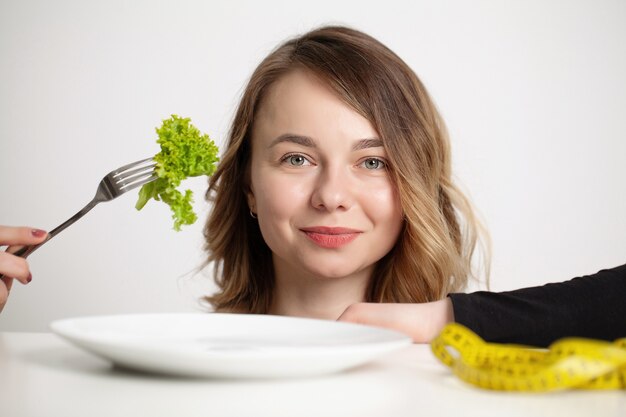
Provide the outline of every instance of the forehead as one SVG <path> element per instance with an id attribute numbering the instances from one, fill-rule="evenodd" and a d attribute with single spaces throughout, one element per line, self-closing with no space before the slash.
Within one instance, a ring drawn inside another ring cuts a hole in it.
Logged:
<path id="1" fill-rule="evenodd" d="M 271 110 L 277 107 L 281 107 L 281 104 L 297 102 L 301 101 L 305 97 L 311 97 L 312 99 L 319 100 L 333 101 L 338 99 L 325 82 L 311 72 L 303 69 L 294 69 L 279 77 L 269 88 L 261 105 L 261 110 Z"/>
<path id="2" fill-rule="evenodd" d="M 297 69 L 286 74 L 279 79 L 269 88 L 260 104 L 255 120 L 254 130 L 259 134 L 281 134 L 287 132 L 305 134 L 315 137 L 326 134 L 331 135 L 338 133 L 356 137 L 376 136 L 376 132 L 371 123 L 343 101 L 325 82 L 308 71 Z"/>

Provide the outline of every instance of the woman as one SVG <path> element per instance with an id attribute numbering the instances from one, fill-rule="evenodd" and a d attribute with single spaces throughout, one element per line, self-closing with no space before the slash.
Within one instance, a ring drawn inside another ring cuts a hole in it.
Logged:
<path id="1" fill-rule="evenodd" d="M 626 267 L 601 272 L 597 278 L 582 278 L 561 284 L 503 294 L 457 294 L 472 275 L 471 261 L 481 230 L 469 203 L 451 181 L 449 144 L 444 124 L 418 77 L 398 56 L 369 35 L 343 27 L 323 27 L 287 42 L 271 53 L 253 73 L 236 113 L 222 162 L 210 182 L 207 196 L 215 205 L 205 227 L 207 263 L 214 262 L 218 292 L 207 299 L 217 311 L 279 314 L 345 320 L 391 327 L 410 334 L 417 343 L 431 340 L 447 322 L 456 320 L 476 330 L 488 340 L 544 345 L 559 337 L 570 335 L 611 338 L 626 335 L 626 322 L 621 318 L 617 326 L 601 320 L 607 316 L 626 317 L 626 303 L 620 301 L 626 291 Z M 588 292 L 614 297 L 589 303 Z M 566 303 L 554 303 L 559 294 L 569 295 Z M 570 325 L 573 316 L 580 320 Z"/>
<path id="2" fill-rule="evenodd" d="M 419 79 L 401 59 L 373 38 L 348 28 L 326 27 L 287 42 L 269 55 L 254 72 L 237 110 L 226 149 L 216 173 L 211 177 L 208 195 L 215 205 L 204 230 L 210 260 L 215 262 L 220 292 L 207 299 L 220 311 L 286 314 L 335 319 L 351 304 L 357 301 L 411 303 L 439 300 L 451 291 L 462 290 L 471 274 L 470 265 L 479 227 L 468 202 L 451 181 L 449 143 L 444 124 Z M 461 231 L 461 217 L 467 230 Z"/>

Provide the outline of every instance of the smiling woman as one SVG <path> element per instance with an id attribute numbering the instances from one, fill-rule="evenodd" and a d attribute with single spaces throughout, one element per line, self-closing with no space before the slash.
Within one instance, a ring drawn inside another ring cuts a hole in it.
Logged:
<path id="1" fill-rule="evenodd" d="M 219 291 L 207 299 L 219 311 L 266 313 L 337 319 L 351 304 L 362 302 L 416 303 L 440 300 L 450 292 L 462 290 L 472 274 L 471 261 L 481 228 L 466 197 L 451 182 L 450 146 L 444 124 L 420 79 L 399 57 L 375 39 L 359 31 L 341 27 L 322 27 L 285 43 L 272 52 L 254 72 L 238 107 L 222 161 L 211 179 L 207 197 L 215 203 L 205 228 L 207 263 L 214 262 Z"/>
<path id="2" fill-rule="evenodd" d="M 282 314 L 336 318 L 348 305 L 347 293 L 353 302 L 363 300 L 376 263 L 393 248 L 402 227 L 402 212 L 398 196 L 385 165 L 387 157 L 381 140 L 374 139 L 378 134 L 369 121 L 348 106 L 313 75 L 306 71 L 294 70 L 275 83 L 267 94 L 255 120 L 251 136 L 252 154 L 247 202 L 252 211 L 257 213 L 260 230 L 273 255 L 275 290 L 270 312 Z M 332 283 L 333 291 L 322 297 L 314 293 L 330 285 L 323 278 L 333 278 L 339 282 Z M 280 132 L 297 132 L 303 135 L 284 134 Z"/>

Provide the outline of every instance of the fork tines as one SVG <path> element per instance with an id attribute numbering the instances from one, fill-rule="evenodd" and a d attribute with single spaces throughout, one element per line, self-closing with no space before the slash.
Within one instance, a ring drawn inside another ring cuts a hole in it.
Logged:
<path id="1" fill-rule="evenodd" d="M 121 189 L 134 188 L 152 181 L 158 178 L 154 170 L 156 163 L 152 158 L 148 158 L 121 167 L 109 174 L 110 177 L 117 187 Z"/>

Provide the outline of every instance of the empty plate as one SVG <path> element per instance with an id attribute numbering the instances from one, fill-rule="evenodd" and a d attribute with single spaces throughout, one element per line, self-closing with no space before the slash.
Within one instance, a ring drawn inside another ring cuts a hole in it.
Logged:
<path id="1" fill-rule="evenodd" d="M 180 313 L 176 314 L 143 314 L 85 317 L 59 320 L 50 323 L 52 331 L 88 351 L 127 368 L 170 375 L 224 378 L 265 378 L 302 377 L 336 372 L 360 365 L 387 353 L 412 343 L 409 337 L 399 332 L 357 324 L 324 320 L 255 314 Z"/>

